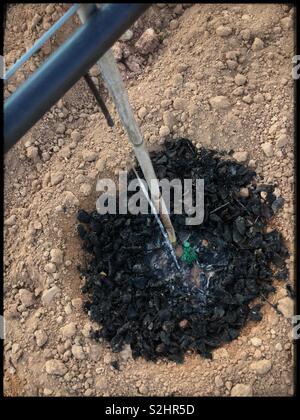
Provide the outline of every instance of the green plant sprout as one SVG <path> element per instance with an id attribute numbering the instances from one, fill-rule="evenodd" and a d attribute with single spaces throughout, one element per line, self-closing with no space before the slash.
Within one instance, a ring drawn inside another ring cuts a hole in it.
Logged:
<path id="1" fill-rule="evenodd" d="M 183 244 L 183 254 L 181 258 L 181 260 L 189 265 L 190 265 L 197 260 L 197 254 L 195 250 L 188 241 L 185 241 Z"/>

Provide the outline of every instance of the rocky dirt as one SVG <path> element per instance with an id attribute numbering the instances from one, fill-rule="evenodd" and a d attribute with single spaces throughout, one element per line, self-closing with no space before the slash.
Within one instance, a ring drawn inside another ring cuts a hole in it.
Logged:
<path id="1" fill-rule="evenodd" d="M 96 328 L 82 310 L 83 295 L 80 290 L 83 284 L 77 269 L 78 264 L 85 264 L 87 257 L 76 234 L 76 215 L 78 207 L 94 210 L 96 199 L 95 185 L 98 177 L 116 176 L 119 170 L 131 166 L 133 152 L 110 99 L 107 103 L 115 122 L 115 128 L 108 127 L 82 79 L 33 127 L 5 157 L 5 245 L 4 268 L 5 318 L 6 322 L 4 391 L 6 395 L 46 396 L 179 395 L 191 396 L 292 395 L 294 391 L 292 326 L 293 304 L 284 283 L 276 282 L 277 292 L 270 297 L 270 302 L 278 305 L 283 315 L 278 315 L 267 302 L 263 308 L 263 319 L 259 324 L 250 321 L 239 338 L 214 352 L 212 360 L 204 359 L 192 353 L 188 354 L 183 365 L 165 361 L 154 363 L 141 359 L 133 360 L 130 349 L 126 348 L 120 353 L 112 353 L 106 343 L 96 343 L 89 338 L 90 330 Z M 145 139 L 150 149 L 160 146 L 165 135 L 190 138 L 194 144 L 220 150 L 233 151 L 236 159 L 253 167 L 264 181 L 278 184 L 275 193 L 286 201 L 272 224 L 283 233 L 291 255 L 287 262 L 290 270 L 289 283 L 294 283 L 294 146 L 292 57 L 294 53 L 294 9 L 280 4 L 219 5 L 159 4 L 151 7 L 114 46 L 114 51 Z M 10 67 L 42 33 L 62 15 L 68 6 L 64 4 L 18 4 L 9 6 L 5 34 L 6 65 Z M 80 23 L 74 18 L 13 77 L 4 92 L 8 97 Z M 96 67 L 92 67 L 91 74 L 107 98 Z"/>

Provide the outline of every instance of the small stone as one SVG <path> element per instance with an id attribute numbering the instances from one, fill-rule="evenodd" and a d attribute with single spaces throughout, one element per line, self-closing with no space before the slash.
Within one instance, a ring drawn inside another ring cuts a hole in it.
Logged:
<path id="1" fill-rule="evenodd" d="M 55 359 L 51 359 L 53 360 L 48 360 L 45 365 L 46 372 L 51 375 L 55 375 L 62 376 L 67 372 L 67 370 L 63 363 L 63 362 L 60 361 Z"/>
<path id="2" fill-rule="evenodd" d="M 129 29 L 125 31 L 125 32 L 120 38 L 121 41 L 124 42 L 130 41 L 133 37 L 133 31 Z"/>
<path id="3" fill-rule="evenodd" d="M 242 98 L 243 102 L 248 103 L 246 104 L 250 104 L 252 103 L 252 99 L 251 95 L 247 95 Z"/>
<path id="4" fill-rule="evenodd" d="M 24 289 L 20 289 L 19 291 L 19 295 L 21 302 L 26 308 L 34 305 L 34 294 L 29 291 L 30 290 Z"/>
<path id="5" fill-rule="evenodd" d="M 52 262 L 59 265 L 63 264 L 63 251 L 57 248 L 55 248 L 50 251 L 51 262 Z"/>
<path id="6" fill-rule="evenodd" d="M 166 126 L 171 130 L 175 124 L 175 118 L 172 112 L 168 111 L 165 111 L 163 114 L 163 121 L 165 125 Z"/>
<path id="7" fill-rule="evenodd" d="M 56 133 L 59 134 L 64 134 L 66 130 L 66 125 L 63 123 L 59 123 L 56 129 Z"/>
<path id="8" fill-rule="evenodd" d="M 245 29 L 241 31 L 240 34 L 243 40 L 248 41 L 249 41 L 250 37 L 251 37 L 251 33 L 249 29 Z"/>
<path id="9" fill-rule="evenodd" d="M 142 121 L 144 118 L 147 114 L 147 109 L 145 107 L 141 107 L 138 112 L 138 116 Z"/>
<path id="10" fill-rule="evenodd" d="M 85 359 L 85 355 L 82 346 L 78 345 L 73 345 L 71 349 L 73 355 L 76 359 L 81 360 Z"/>
<path id="11" fill-rule="evenodd" d="M 253 396 L 253 391 L 251 385 L 241 384 L 236 384 L 231 390 L 231 396 L 238 397 Z"/>
<path id="12" fill-rule="evenodd" d="M 55 273 L 56 271 L 56 266 L 55 264 L 50 262 L 51 263 L 47 263 L 44 268 L 45 271 L 50 274 L 51 273 Z"/>
<path id="13" fill-rule="evenodd" d="M 63 196 L 62 201 L 62 205 L 64 205 L 68 207 L 78 206 L 79 205 L 79 201 L 77 197 L 70 191 L 66 191 Z"/>
<path id="14" fill-rule="evenodd" d="M 264 96 L 260 93 L 259 93 L 255 95 L 253 99 L 254 103 L 260 104 L 264 102 Z"/>
<path id="15" fill-rule="evenodd" d="M 164 137 L 170 134 L 170 130 L 169 127 L 165 126 L 161 126 L 159 132 L 160 136 L 163 137 Z"/>
<path id="16" fill-rule="evenodd" d="M 88 196 L 91 194 L 92 190 L 92 186 L 90 184 L 86 183 L 82 183 L 80 187 L 80 191 L 83 195 L 87 197 Z"/>
<path id="17" fill-rule="evenodd" d="M 126 360 L 132 359 L 132 353 L 131 348 L 129 344 L 126 344 L 123 349 L 120 353 L 120 357 L 121 357 L 123 361 L 128 361 Z"/>
<path id="18" fill-rule="evenodd" d="M 248 152 L 244 151 L 245 152 L 235 152 L 233 155 L 233 157 L 237 162 L 242 163 L 246 161 L 248 157 Z"/>
<path id="19" fill-rule="evenodd" d="M 178 21 L 174 19 L 170 21 L 170 29 L 173 30 L 177 29 L 179 25 Z"/>
<path id="20" fill-rule="evenodd" d="M 284 349 L 283 348 L 281 343 L 277 343 L 275 346 L 275 350 L 279 352 L 280 352 Z"/>
<path id="21" fill-rule="evenodd" d="M 231 106 L 229 100 L 224 96 L 217 96 L 209 99 L 210 104 L 212 107 L 213 108 L 217 110 L 223 110 L 227 109 Z"/>
<path id="22" fill-rule="evenodd" d="M 264 359 L 262 360 L 256 361 L 250 364 L 250 369 L 254 371 L 256 373 L 260 375 L 264 375 L 270 371 L 272 366 L 272 364 L 270 360 Z"/>
<path id="23" fill-rule="evenodd" d="M 253 337 L 252 339 L 251 337 L 251 341 L 250 339 L 252 345 L 256 347 L 260 347 L 262 343 L 262 340 L 261 339 L 257 337 Z"/>
<path id="24" fill-rule="evenodd" d="M 286 318 L 292 318 L 294 314 L 294 300 L 289 297 L 284 297 L 278 301 L 278 308 Z"/>
<path id="25" fill-rule="evenodd" d="M 60 330 L 64 338 L 71 338 L 75 336 L 77 328 L 77 324 L 74 322 L 70 322 L 61 328 Z"/>
<path id="26" fill-rule="evenodd" d="M 44 305 L 49 305 L 53 300 L 60 292 L 60 290 L 57 286 L 53 286 L 53 287 L 49 289 L 44 291 L 41 299 Z"/>
<path id="27" fill-rule="evenodd" d="M 15 215 L 11 215 L 10 217 L 5 220 L 4 224 L 7 226 L 11 226 L 15 225 L 16 221 L 16 217 Z"/>
<path id="28" fill-rule="evenodd" d="M 154 52 L 157 48 L 159 44 L 159 40 L 153 28 L 147 28 L 149 29 L 145 30 L 135 45 L 135 46 L 140 54 L 146 55 Z"/>
<path id="29" fill-rule="evenodd" d="M 222 37 L 226 37 L 230 35 L 231 35 L 232 31 L 232 28 L 228 26 L 220 25 L 222 26 L 220 26 L 216 29 L 216 33 L 217 35 Z"/>
<path id="30" fill-rule="evenodd" d="M 101 349 L 99 345 L 95 344 L 92 344 L 94 345 L 91 345 L 89 355 L 90 359 L 97 362 L 98 361 L 100 360 L 101 354 Z"/>
<path id="31" fill-rule="evenodd" d="M 50 181 L 52 186 L 59 184 L 64 178 L 64 174 L 60 172 L 55 172 L 57 173 L 52 173 L 51 176 Z"/>
<path id="32" fill-rule="evenodd" d="M 288 144 L 288 138 L 286 134 L 282 134 L 277 138 L 276 145 L 278 148 L 282 148 Z"/>
<path id="33" fill-rule="evenodd" d="M 83 160 L 86 162 L 92 162 L 96 160 L 98 155 L 96 155 L 98 154 L 92 151 L 83 151 L 82 156 Z"/>
<path id="34" fill-rule="evenodd" d="M 175 98 L 174 103 L 173 101 L 173 106 L 175 110 L 184 110 L 186 107 L 186 101 L 184 99 L 180 98 Z"/>
<path id="35" fill-rule="evenodd" d="M 97 161 L 95 165 L 95 169 L 97 169 L 98 173 L 100 173 L 104 171 L 106 164 L 105 160 L 104 159 L 101 159 L 97 160 Z"/>
<path id="36" fill-rule="evenodd" d="M 263 143 L 262 146 L 261 146 L 264 153 L 267 157 L 272 157 L 273 155 L 273 147 L 271 143 L 267 142 L 265 143 Z"/>
<path id="37" fill-rule="evenodd" d="M 293 20 L 291 16 L 288 16 L 282 19 L 281 20 L 281 24 L 282 28 L 287 29 L 285 30 L 290 29 L 293 27 Z"/>
<path id="38" fill-rule="evenodd" d="M 80 133 L 76 130 L 74 130 L 71 134 L 71 139 L 76 143 L 78 143 L 81 138 L 81 137 Z M 98 69 L 98 66 L 97 67 Z"/>
<path id="39" fill-rule="evenodd" d="M 255 38 L 253 43 L 252 46 L 252 50 L 254 51 L 258 51 L 263 49 L 264 48 L 264 44 L 262 40 L 259 38 Z"/>
<path id="40" fill-rule="evenodd" d="M 215 384 L 217 388 L 222 388 L 224 385 L 224 383 L 221 377 L 219 375 L 215 377 Z"/>
<path id="41" fill-rule="evenodd" d="M 244 75 L 240 74 L 237 74 L 235 77 L 235 81 L 236 85 L 241 86 L 246 84 L 247 80 L 247 79 Z"/>
<path id="42" fill-rule="evenodd" d="M 248 198 L 249 196 L 249 189 L 245 187 L 243 189 L 242 187 L 239 191 L 239 196 L 244 198 Z"/>
<path id="43" fill-rule="evenodd" d="M 95 390 L 98 392 L 104 393 L 106 392 L 108 388 L 108 384 L 107 380 L 103 375 L 102 377 L 98 377 L 95 381 Z"/>
<path id="44" fill-rule="evenodd" d="M 36 341 L 38 347 L 42 347 L 47 342 L 48 338 L 46 333 L 42 330 L 38 330 L 34 333 Z"/>
<path id="45" fill-rule="evenodd" d="M 27 157 L 33 161 L 33 162 L 37 162 L 39 159 L 39 153 L 38 148 L 34 146 L 31 146 L 26 149 L 26 153 Z"/>

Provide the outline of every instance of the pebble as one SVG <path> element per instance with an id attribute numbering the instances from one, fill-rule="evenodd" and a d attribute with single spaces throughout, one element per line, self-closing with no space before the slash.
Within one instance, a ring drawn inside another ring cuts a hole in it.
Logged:
<path id="1" fill-rule="evenodd" d="M 254 371 L 256 373 L 260 375 L 264 375 L 270 371 L 272 366 L 272 364 L 270 360 L 264 359 L 262 360 L 256 361 L 250 364 L 250 369 Z"/>
<path id="2" fill-rule="evenodd" d="M 280 352 L 284 349 L 283 348 L 281 343 L 277 343 L 275 346 L 275 350 L 279 352 Z"/>
<path id="3" fill-rule="evenodd" d="M 175 110 L 182 110 L 186 108 L 186 101 L 184 99 L 180 98 L 175 98 L 174 103 L 173 101 L 173 106 Z"/>
<path id="4" fill-rule="evenodd" d="M 60 289 L 56 286 L 54 286 L 49 289 L 44 291 L 41 299 L 44 305 L 49 305 L 53 300 L 60 292 Z"/>
<path id="5" fill-rule="evenodd" d="M 223 96 L 217 96 L 209 99 L 210 105 L 211 105 L 213 109 L 220 110 L 228 109 L 231 106 L 229 101 L 227 97 Z"/>
<path id="6" fill-rule="evenodd" d="M 86 162 L 92 162 L 96 160 L 98 155 L 96 155 L 98 154 L 92 151 L 83 151 L 82 156 L 83 160 Z"/>
<path id="7" fill-rule="evenodd" d="M 39 157 L 38 148 L 34 146 L 31 146 L 26 149 L 26 153 L 27 157 L 33 161 L 33 162 L 37 162 L 39 159 Z"/>
<path id="8" fill-rule="evenodd" d="M 252 396 L 253 396 L 253 391 L 251 385 L 241 384 L 236 384 L 231 390 L 231 396 L 239 397 Z"/>
<path id="9" fill-rule="evenodd" d="M 103 376 L 99 377 L 95 380 L 95 390 L 102 393 L 107 391 L 108 387 L 108 383 L 106 378 Z"/>
<path id="10" fill-rule="evenodd" d="M 243 102 L 248 103 L 246 104 L 250 104 L 252 103 L 252 99 L 251 95 L 247 95 L 242 98 Z"/>
<path id="11" fill-rule="evenodd" d="M 71 134 L 71 138 L 74 142 L 78 143 L 81 138 L 81 134 L 76 130 L 74 130 Z M 98 69 L 98 66 L 97 67 Z"/>
<path id="12" fill-rule="evenodd" d="M 232 31 L 232 28 L 228 26 L 220 25 L 222 26 L 220 26 L 216 29 L 216 33 L 217 35 L 222 37 L 226 37 L 230 35 L 231 35 Z"/>
<path id="13" fill-rule="evenodd" d="M 76 359 L 81 360 L 85 359 L 85 355 L 82 346 L 78 345 L 73 345 L 71 349 L 71 351 L 73 355 Z"/>
<path id="14" fill-rule="evenodd" d="M 52 360 L 48 360 L 45 365 L 46 372 L 51 375 L 55 375 L 62 376 L 67 372 L 67 370 L 64 364 L 60 361 L 55 359 L 50 359 Z"/>
<path id="15" fill-rule="evenodd" d="M 63 337 L 66 338 L 71 338 L 75 336 L 77 329 L 77 325 L 75 322 L 71 322 L 67 324 L 60 329 L 61 332 Z"/>
<path id="16" fill-rule="evenodd" d="M 252 50 L 254 51 L 258 51 L 263 49 L 264 48 L 264 44 L 262 40 L 259 38 L 255 38 L 253 43 L 252 46 Z"/>
<path id="17" fill-rule="evenodd" d="M 271 143 L 269 142 L 265 142 L 267 143 L 263 143 L 262 146 L 261 146 L 264 153 L 267 157 L 272 157 L 273 155 L 273 147 Z"/>
<path id="18" fill-rule="evenodd" d="M 19 292 L 19 297 L 21 302 L 26 308 L 34 305 L 34 294 L 29 291 L 30 290 L 24 289 L 20 289 Z"/>
<path id="19" fill-rule="evenodd" d="M 63 264 L 63 251 L 57 248 L 55 248 L 50 251 L 51 262 L 52 262 L 59 265 Z"/>
<path id="20" fill-rule="evenodd" d="M 144 55 L 147 55 L 154 52 L 157 48 L 159 44 L 159 40 L 158 37 L 153 28 L 147 28 L 143 33 L 139 39 L 136 43 L 135 46 L 138 52 Z"/>
<path id="21" fill-rule="evenodd" d="M 237 74 L 235 77 L 235 84 L 239 86 L 245 85 L 247 81 L 247 79 L 244 75 L 240 74 Z"/>
<path id="22" fill-rule="evenodd" d="M 248 198 L 249 196 L 249 189 L 245 187 L 243 189 L 242 187 L 239 191 L 239 196 L 244 198 Z"/>
<path id="23" fill-rule="evenodd" d="M 166 126 L 171 130 L 175 124 L 175 118 L 172 112 L 168 111 L 165 111 L 163 114 L 163 121 L 165 125 Z"/>
<path id="24" fill-rule="evenodd" d="M 242 152 L 235 152 L 233 155 L 233 157 L 237 162 L 242 163 L 246 161 L 248 157 L 248 152 L 244 151 Z"/>
<path id="25" fill-rule="evenodd" d="M 170 29 L 173 30 L 177 29 L 179 25 L 178 21 L 174 19 L 170 21 Z"/>
<path id="26" fill-rule="evenodd" d="M 56 132 L 58 134 L 64 134 L 66 130 L 66 125 L 64 123 L 60 123 L 57 125 Z"/>
<path id="27" fill-rule="evenodd" d="M 4 224 L 7 226 L 11 226 L 15 225 L 16 221 L 16 217 L 15 215 L 11 215 L 10 217 L 5 220 Z"/>
<path id="28" fill-rule="evenodd" d="M 129 29 L 124 32 L 124 33 L 120 38 L 121 41 L 124 42 L 130 41 L 133 37 L 133 31 Z"/>
<path id="29" fill-rule="evenodd" d="M 92 186 L 90 184 L 86 183 L 82 183 L 80 187 L 80 191 L 83 195 L 87 197 L 88 196 L 91 194 L 92 190 Z"/>
<path id="30" fill-rule="evenodd" d="M 276 145 L 279 148 L 281 148 L 287 145 L 288 143 L 288 138 L 286 134 L 282 134 L 277 138 Z"/>
<path id="31" fill-rule="evenodd" d="M 61 172 L 54 172 L 56 173 L 52 173 L 50 179 L 51 185 L 54 186 L 60 183 L 64 178 L 64 174 Z"/>
<path id="32" fill-rule="evenodd" d="M 255 95 L 253 99 L 254 103 L 256 103 L 260 104 L 264 102 L 264 96 L 260 93 L 259 93 Z"/>
<path id="33" fill-rule="evenodd" d="M 170 134 L 170 130 L 168 126 L 161 126 L 159 132 L 160 136 L 163 137 L 164 137 Z"/>
<path id="34" fill-rule="evenodd" d="M 138 112 L 138 116 L 142 121 L 144 118 L 147 114 L 147 109 L 145 107 L 141 107 Z"/>
<path id="35" fill-rule="evenodd" d="M 123 349 L 120 353 L 120 356 L 123 361 L 128 361 L 126 360 L 132 359 L 132 353 L 131 348 L 129 344 L 126 344 Z"/>
<path id="36" fill-rule="evenodd" d="M 34 333 L 36 341 L 38 347 L 42 347 L 47 342 L 48 338 L 46 333 L 42 330 L 38 330 Z"/>
<path id="37" fill-rule="evenodd" d="M 221 377 L 219 375 L 215 377 L 215 384 L 217 388 L 220 388 L 224 386 L 224 383 Z"/>
<path id="38" fill-rule="evenodd" d="M 278 309 L 283 313 L 284 317 L 288 318 L 292 318 L 294 314 L 294 300 L 289 297 L 284 297 L 278 301 Z"/>
<path id="39" fill-rule="evenodd" d="M 262 340 L 261 339 L 257 337 L 253 337 L 252 339 L 251 337 L 251 341 L 250 339 L 252 345 L 256 347 L 260 347 L 262 343 Z"/>
<path id="40" fill-rule="evenodd" d="M 50 274 L 51 273 L 55 273 L 56 271 L 56 265 L 54 263 L 50 262 L 51 263 L 47 263 L 44 268 L 45 271 Z"/>

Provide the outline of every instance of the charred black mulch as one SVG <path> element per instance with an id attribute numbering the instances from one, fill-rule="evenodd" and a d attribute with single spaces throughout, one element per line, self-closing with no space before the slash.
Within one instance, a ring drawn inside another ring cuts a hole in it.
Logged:
<path id="1" fill-rule="evenodd" d="M 194 226 L 185 226 L 186 215 L 172 215 L 172 221 L 179 239 L 182 232 L 189 232 L 189 240 L 198 250 L 199 262 L 206 258 L 201 242 L 204 238 L 212 255 L 221 257 L 210 261 L 213 267 L 213 275 L 205 292 L 182 281 L 179 272 L 165 279 L 165 271 L 152 267 L 148 254 L 163 247 L 162 236 L 153 215 L 99 215 L 96 211 L 89 214 L 81 209 L 78 214 L 78 232 L 83 241 L 83 248 L 92 255 L 88 266 L 80 270 L 86 281 L 82 291 L 90 296 L 85 308 L 92 320 L 100 324 L 99 331 L 92 333 L 95 339 L 105 338 L 110 344 L 113 351 L 119 352 L 125 344 L 130 344 L 133 356 L 153 360 L 162 357 L 182 363 L 186 351 L 191 348 L 205 357 L 210 357 L 213 349 L 236 338 L 248 319 L 256 321 L 261 320 L 260 309 L 268 294 L 275 290 L 272 284 L 273 278 L 285 280 L 287 276 L 285 261 L 288 255 L 280 233 L 275 230 L 266 231 L 268 222 L 283 203 L 273 195 L 274 186 L 257 184 L 255 171 L 232 160 L 228 155 L 205 149 L 196 149 L 189 140 L 181 139 L 174 141 L 166 141 L 164 149 L 151 155 L 155 170 L 159 179 L 203 178 L 205 191 L 205 216 L 202 224 Z M 247 185 L 251 194 L 243 199 L 237 192 Z M 259 303 L 252 303 L 255 298 L 259 298 Z M 138 174 L 143 177 L 139 167 Z"/>

